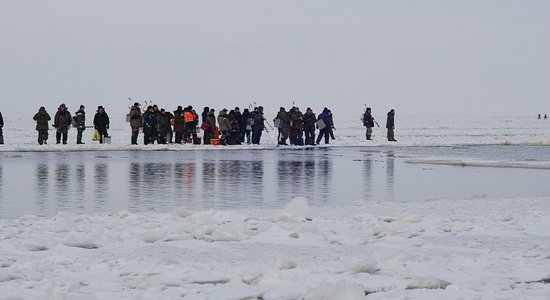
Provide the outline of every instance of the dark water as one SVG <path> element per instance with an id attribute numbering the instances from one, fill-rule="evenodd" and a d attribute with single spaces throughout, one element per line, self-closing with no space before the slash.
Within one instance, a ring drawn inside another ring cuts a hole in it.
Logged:
<path id="1" fill-rule="evenodd" d="M 464 167 L 405 163 L 407 159 L 424 156 L 462 157 L 516 161 L 550 161 L 550 148 L 531 146 L 466 146 L 462 147 L 394 148 L 337 148 L 265 150 L 157 151 L 6 153 L 0 154 L 0 218 L 13 218 L 28 214 L 52 216 L 61 211 L 81 213 L 94 213 L 125 210 L 134 211 L 158 210 L 165 211 L 180 207 L 193 209 L 261 207 L 266 208 L 282 207 L 296 196 L 308 196 L 311 205 L 342 204 L 370 201 L 421 201 L 438 199 L 505 198 L 550 196 L 550 170 L 510 168 Z"/>

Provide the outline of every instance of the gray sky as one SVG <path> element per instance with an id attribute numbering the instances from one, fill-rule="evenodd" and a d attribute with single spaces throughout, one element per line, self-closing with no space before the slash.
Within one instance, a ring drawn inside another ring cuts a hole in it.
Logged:
<path id="1" fill-rule="evenodd" d="M 91 109 L 101 104 L 112 114 L 127 113 L 128 96 L 138 101 L 151 100 L 171 110 L 180 105 L 222 107 L 247 106 L 254 100 L 274 114 L 279 106 L 289 107 L 294 100 L 302 109 L 310 105 L 317 113 L 326 105 L 339 114 L 361 111 L 365 103 L 373 107 L 375 115 L 383 114 L 393 107 L 400 115 L 533 115 L 550 111 L 550 0 L 420 0 L 302 1 L 296 0 L 204 1 L 130 1 L 108 0 L 80 1 L 0 0 L 0 110 L 4 115 L 33 113 L 42 105 L 52 112 L 63 101 L 73 110 L 81 103 Z"/>

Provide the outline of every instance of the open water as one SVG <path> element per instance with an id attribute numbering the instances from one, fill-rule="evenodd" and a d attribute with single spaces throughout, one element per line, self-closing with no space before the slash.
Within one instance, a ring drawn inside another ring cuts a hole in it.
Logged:
<path id="1" fill-rule="evenodd" d="M 434 147 L 381 147 L 287 148 L 275 150 L 257 150 L 229 149 L 198 151 L 118 151 L 60 152 L 5 152 L 0 154 L 0 218 L 14 218 L 24 215 L 52 216 L 59 212 L 84 213 L 116 212 L 121 210 L 138 211 L 156 210 L 165 211 L 180 207 L 191 209 L 228 208 L 234 209 L 255 207 L 268 208 L 281 207 L 297 196 L 307 196 L 311 205 L 328 205 L 349 204 L 364 201 L 427 201 L 435 199 L 472 199 L 534 197 L 550 196 L 550 168 L 508 167 L 498 164 L 482 166 L 455 166 L 444 164 L 410 163 L 410 160 L 421 158 L 470 159 L 484 161 L 544 163 L 550 162 L 550 148 L 546 146 L 517 146 L 489 145 L 484 146 Z"/>

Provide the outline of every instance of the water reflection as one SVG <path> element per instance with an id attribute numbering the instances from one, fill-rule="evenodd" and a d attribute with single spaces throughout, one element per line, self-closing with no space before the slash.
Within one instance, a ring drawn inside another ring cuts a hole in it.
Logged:
<path id="1" fill-rule="evenodd" d="M 69 166 L 66 162 L 56 164 L 55 172 L 54 181 L 55 179 L 54 185 L 54 189 L 56 196 L 56 203 L 58 208 L 62 210 L 68 207 L 68 200 L 70 195 L 69 194 L 69 186 L 71 178 L 71 174 Z"/>
<path id="2" fill-rule="evenodd" d="M 36 181 L 35 190 L 36 204 L 39 211 L 44 211 L 47 207 L 47 201 L 49 193 L 49 165 L 46 163 L 38 163 L 36 167 L 35 173 Z"/>
<path id="3" fill-rule="evenodd" d="M 109 188 L 109 164 L 105 162 L 95 163 L 94 170 L 94 190 L 95 202 L 94 202 L 96 210 L 101 211 L 105 208 L 106 202 L 108 198 L 109 192 L 108 194 Z"/>
<path id="4" fill-rule="evenodd" d="M 392 200 L 394 200 L 395 180 L 395 156 L 394 151 L 390 150 L 387 153 L 386 163 L 386 167 L 387 189 L 387 199 Z"/>
<path id="5" fill-rule="evenodd" d="M 366 153 L 363 158 L 363 173 L 364 177 L 363 184 L 363 194 L 366 200 L 367 200 L 371 199 L 373 195 L 372 191 L 373 187 L 373 160 L 372 153 Z"/>

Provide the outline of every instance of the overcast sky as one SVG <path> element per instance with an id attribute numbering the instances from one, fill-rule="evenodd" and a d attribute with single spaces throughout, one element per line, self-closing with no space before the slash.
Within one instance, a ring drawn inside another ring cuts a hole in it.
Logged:
<path id="1" fill-rule="evenodd" d="M 365 103 L 372 107 L 376 115 L 383 115 L 392 107 L 401 115 L 531 115 L 550 112 L 550 1 L 546 0 L 418 0 L 302 1 L 296 0 L 204 1 L 136 1 L 102 0 L 84 1 L 0 0 L 0 111 L 4 114 L 32 114 L 42 105 L 53 112 L 62 101 L 73 111 L 82 103 L 91 109 L 103 104 L 111 114 L 126 114 L 129 96 L 138 101 L 149 100 L 171 110 L 180 105 L 221 107 L 247 106 L 254 101 L 274 115 L 279 106 L 311 106 L 317 113 L 326 105 L 339 114 L 361 112 Z"/>

